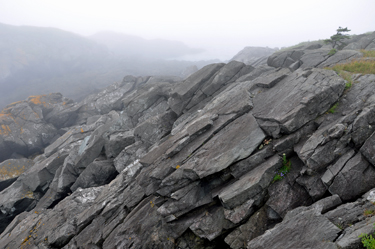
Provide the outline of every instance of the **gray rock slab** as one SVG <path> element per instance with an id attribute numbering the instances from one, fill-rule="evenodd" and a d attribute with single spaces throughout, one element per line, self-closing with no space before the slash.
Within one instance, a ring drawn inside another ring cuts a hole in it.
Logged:
<path id="1" fill-rule="evenodd" d="M 17 215 L 25 211 L 29 211 L 34 208 L 37 202 L 37 196 L 25 186 L 23 185 L 21 181 L 16 181 L 7 188 L 0 193 L 0 231 L 2 232 L 6 227 L 13 219 Z"/>
<path id="2" fill-rule="evenodd" d="M 350 131 L 346 125 L 340 123 L 340 121 L 334 121 L 334 122 L 318 130 L 313 134 L 308 139 L 297 151 L 298 154 L 302 161 L 304 161 L 308 168 L 313 171 L 318 171 L 324 169 L 331 163 L 336 159 L 340 157 L 348 151 L 350 150 L 349 144 L 351 140 Z"/>
<path id="3" fill-rule="evenodd" d="M 276 155 L 272 157 L 265 162 L 260 165 L 253 170 L 249 172 L 237 181 L 223 189 L 219 195 L 219 198 L 223 204 L 224 207 L 231 209 L 237 206 L 242 204 L 248 200 L 254 197 L 265 189 L 269 186 L 274 176 L 275 172 L 281 165 L 281 161 L 280 157 Z"/>
<path id="4" fill-rule="evenodd" d="M 103 161 L 95 161 L 88 165 L 85 169 L 79 176 L 75 182 L 70 188 L 74 192 L 76 189 L 81 188 L 98 187 L 106 184 L 113 180 L 118 173 L 111 160 L 105 160 Z"/>
<path id="5" fill-rule="evenodd" d="M 10 246 L 14 248 L 21 248 L 27 245 L 28 246 L 35 248 L 59 247 L 61 248 L 69 242 L 79 231 L 77 227 L 76 221 L 79 215 L 93 204 L 95 199 L 103 188 L 99 187 L 77 191 L 54 207 L 54 209 L 35 211 L 31 212 L 26 216 L 21 219 L 15 219 L 9 227 L 9 229 L 5 231 L 0 239 L 2 245 L 6 247 Z M 21 237 L 25 239 L 20 240 Z"/>
<path id="6" fill-rule="evenodd" d="M 23 173 L 33 166 L 34 162 L 33 161 L 29 159 L 24 158 L 22 159 L 10 159 L 6 160 L 1 163 L 0 164 L 0 192 L 7 187 L 13 182 Z"/>
<path id="7" fill-rule="evenodd" d="M 307 77 L 303 76 L 304 71 L 299 69 L 281 81 L 272 88 L 263 91 L 256 95 L 253 101 L 254 105 L 253 114 L 263 129 L 270 135 L 277 137 L 281 133 L 286 133 L 288 134 L 297 130 L 307 123 L 326 111 L 332 104 L 336 102 L 342 93 L 345 87 L 345 81 L 331 71 L 316 69 L 312 69 Z"/>
<path id="8" fill-rule="evenodd" d="M 315 207 L 320 209 L 321 207 L 321 213 L 323 214 L 333 209 L 342 204 L 342 201 L 338 195 L 333 195 L 328 197 L 327 197 L 320 200 L 312 204 L 311 206 L 315 208 Z"/>
<path id="9" fill-rule="evenodd" d="M 221 68 L 226 64 L 220 63 L 222 64 L 213 64 L 206 66 L 197 72 L 193 74 L 180 84 L 176 85 L 176 87 L 172 90 L 171 95 L 168 101 L 170 107 L 177 115 L 181 114 L 183 110 L 190 101 L 191 98 L 196 91 L 208 80 Z"/>
<path id="10" fill-rule="evenodd" d="M 326 217 L 333 223 L 343 228 L 346 228 L 352 225 L 365 220 L 366 218 L 364 215 L 364 211 L 367 210 L 371 209 L 374 205 L 370 202 L 365 200 L 358 199 L 360 200 L 358 200 L 354 202 L 345 203 L 326 213 L 323 215 Z"/>
<path id="11" fill-rule="evenodd" d="M 0 148 L 2 152 L 0 155 L 0 161 L 9 159 L 12 153 L 17 153 L 26 157 L 27 157 L 35 153 L 39 153 L 54 140 L 57 135 L 57 129 L 43 119 L 42 108 L 44 102 L 46 106 L 48 99 L 46 96 L 35 96 L 29 100 L 31 101 L 21 101 L 7 106 L 0 114 Z M 39 107 L 36 113 L 34 109 L 39 106 Z M 32 101 L 36 102 L 38 104 L 34 104 Z"/>
<path id="12" fill-rule="evenodd" d="M 375 230 L 374 225 L 375 221 L 375 217 L 370 217 L 369 219 L 359 222 L 345 229 L 343 235 L 336 242 L 336 243 L 339 247 L 340 248 L 346 249 L 353 248 L 360 248 L 363 246 L 360 235 L 364 235 L 365 234 L 369 235 L 374 234 Z"/>
<path id="13" fill-rule="evenodd" d="M 241 205 L 236 207 L 233 209 L 224 209 L 224 213 L 225 219 L 229 220 L 230 221 L 234 224 L 237 224 L 248 218 L 250 215 L 254 213 L 254 208 L 253 203 L 254 205 L 254 200 L 250 199 Z"/>
<path id="14" fill-rule="evenodd" d="M 264 88 L 271 88 L 277 84 L 279 82 L 290 74 L 290 70 L 285 68 L 280 68 L 272 71 L 267 72 L 263 74 L 259 77 L 254 80 L 254 82 L 256 85 L 256 86 Z"/>
<path id="15" fill-rule="evenodd" d="M 57 170 L 64 162 L 65 158 L 68 156 L 68 152 L 60 151 L 62 152 L 57 152 L 49 157 L 43 160 L 36 163 L 35 165 L 19 178 L 19 182 L 20 181 L 27 186 L 30 190 L 34 192 L 38 192 L 42 194 L 48 189 L 49 185 L 52 181 Z"/>
<path id="16" fill-rule="evenodd" d="M 248 242 L 258 236 L 262 235 L 267 229 L 267 214 L 264 207 L 263 207 L 252 215 L 248 221 L 244 224 L 235 229 L 235 230 L 226 236 L 224 241 L 233 249 L 238 249 L 245 248 Z"/>
<path id="17" fill-rule="evenodd" d="M 353 50 L 368 49 L 375 48 L 375 35 L 372 31 L 372 33 L 368 34 L 359 35 L 352 38 L 345 42 L 348 44 L 348 45 L 343 48 L 344 50 L 347 49 Z"/>
<path id="18" fill-rule="evenodd" d="M 265 145 L 261 150 L 257 151 L 254 152 L 254 154 L 245 159 L 238 162 L 230 166 L 231 174 L 237 179 L 238 179 L 242 176 L 256 167 L 262 163 L 263 163 L 269 158 L 275 154 L 275 152 L 272 147 L 272 144 L 268 144 L 270 145 Z"/>
<path id="19" fill-rule="evenodd" d="M 249 65 L 253 63 L 260 58 L 269 56 L 273 53 L 277 51 L 277 49 L 270 48 L 266 47 L 259 47 L 247 46 L 236 54 L 231 60 L 234 60 L 242 62 L 248 65 Z"/>
<path id="20" fill-rule="evenodd" d="M 210 96 L 214 94 L 217 91 L 225 84 L 232 80 L 233 77 L 238 73 L 239 73 L 242 68 L 245 67 L 245 64 L 237 61 L 231 61 L 220 69 L 213 77 L 209 84 L 205 84 L 202 88 L 201 90 L 205 95 Z"/>
<path id="21" fill-rule="evenodd" d="M 193 171 L 201 178 L 205 177 L 220 171 L 226 168 L 233 163 L 247 157 L 255 150 L 265 137 L 264 133 L 259 127 L 254 117 L 250 114 L 245 114 L 225 127 L 211 139 L 199 149 L 198 153 L 191 159 L 186 162 L 182 167 L 184 169 L 189 169 Z"/>
<path id="22" fill-rule="evenodd" d="M 319 49 L 309 50 L 305 50 L 303 55 L 300 59 L 300 60 L 302 63 L 301 68 L 308 68 L 317 67 L 321 64 L 325 62 L 326 60 L 330 58 L 331 57 L 327 54 L 330 52 L 331 48 L 327 48 L 323 47 Z"/>
<path id="23" fill-rule="evenodd" d="M 349 151 L 339 158 L 335 163 L 335 164 L 328 166 L 326 171 L 321 178 L 323 183 L 327 186 L 330 186 L 332 183 L 337 174 L 340 172 L 347 162 L 348 160 L 354 156 L 355 152 L 354 150 L 349 150 Z"/>
<path id="24" fill-rule="evenodd" d="M 338 248 L 333 242 L 336 238 L 341 230 L 334 225 L 326 218 L 320 214 L 320 210 L 312 209 L 301 207 L 289 212 L 281 223 L 277 225 L 272 229 L 267 231 L 262 235 L 250 241 L 247 246 L 248 249 L 257 248 L 266 248 L 270 249 L 277 248 L 311 248 L 334 249 Z"/>
<path id="25" fill-rule="evenodd" d="M 326 60 L 323 63 L 319 64 L 319 68 L 331 67 L 332 66 L 336 64 L 345 63 L 358 58 L 361 58 L 362 56 L 361 52 L 353 50 L 342 50 L 337 52 L 332 56 L 330 57 Z"/>
<path id="26" fill-rule="evenodd" d="M 116 169 L 120 174 L 122 170 L 123 170 L 129 165 L 133 163 L 135 161 L 140 158 L 146 153 L 146 149 L 144 144 L 140 141 L 138 141 L 133 144 L 128 146 L 124 148 L 114 160 L 114 165 Z"/>
<path id="27" fill-rule="evenodd" d="M 171 131 L 173 123 L 177 117 L 175 113 L 171 111 L 159 115 L 148 119 L 144 122 L 138 125 L 134 130 L 134 136 L 140 140 L 145 143 L 153 144 L 155 143 L 165 136 Z"/>
<path id="28" fill-rule="evenodd" d="M 224 232 L 234 226 L 229 220 L 225 219 L 224 208 L 220 206 L 215 206 L 217 207 L 212 207 L 205 211 L 203 216 L 199 218 L 189 227 L 195 234 L 201 238 L 205 238 L 211 241 L 216 238 Z"/>
<path id="29" fill-rule="evenodd" d="M 375 133 L 374 133 L 369 137 L 368 138 L 363 145 L 360 150 L 364 157 L 373 165 L 375 165 Z"/>
<path id="30" fill-rule="evenodd" d="M 261 75 L 262 74 L 268 71 L 274 70 L 274 68 L 273 67 L 265 66 L 261 66 L 256 68 L 250 72 L 242 76 L 237 79 L 236 78 L 236 82 L 240 82 L 251 81 L 255 79 Z"/>
<path id="31" fill-rule="evenodd" d="M 273 141 L 273 149 L 279 152 L 282 152 L 288 149 L 292 148 L 301 141 L 313 133 L 316 129 L 317 128 L 314 122 L 310 122 L 291 134 L 289 135 L 283 136 L 280 138 Z"/>
<path id="32" fill-rule="evenodd" d="M 186 189 L 185 195 L 177 200 L 170 200 L 165 203 L 160 207 L 158 209 L 158 213 L 165 217 L 168 217 L 168 220 L 174 220 L 178 217 L 190 211 L 195 208 L 199 207 L 212 202 L 212 197 L 210 189 L 205 188 L 199 184 L 195 184 L 190 188 Z M 177 192 L 174 196 L 178 196 Z"/>
<path id="33" fill-rule="evenodd" d="M 287 212 L 300 206 L 307 206 L 312 204 L 312 200 L 310 196 L 306 190 L 301 186 L 299 184 L 288 181 L 288 178 L 284 178 L 283 180 L 275 182 L 268 188 L 269 198 L 266 203 L 266 205 L 272 208 L 280 217 L 284 217 Z"/>
<path id="34" fill-rule="evenodd" d="M 326 185 L 324 185 L 321 179 L 321 176 L 317 174 L 311 176 L 307 175 L 300 176 L 300 177 L 296 179 L 296 182 L 305 188 L 305 189 L 309 194 L 312 198 L 314 202 L 322 198 L 325 193 L 326 193 L 327 189 Z"/>
<path id="35" fill-rule="evenodd" d="M 113 158 L 117 157 L 124 148 L 134 143 L 135 141 L 134 135 L 132 131 L 128 131 L 126 132 L 122 132 L 111 134 L 109 138 L 109 141 L 105 143 L 105 151 L 107 158 Z"/>
<path id="36" fill-rule="evenodd" d="M 351 200 L 359 196 L 369 190 L 375 187 L 375 181 L 373 181 L 375 174 L 375 170 L 374 166 L 370 165 L 362 155 L 361 153 L 357 153 L 354 157 L 349 160 L 341 171 L 335 178 L 332 184 L 329 188 L 329 191 L 333 194 L 338 194 L 342 200 L 347 201 Z"/>

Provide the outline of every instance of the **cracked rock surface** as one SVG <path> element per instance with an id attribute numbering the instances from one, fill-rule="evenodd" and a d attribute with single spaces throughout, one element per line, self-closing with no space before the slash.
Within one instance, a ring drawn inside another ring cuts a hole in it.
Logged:
<path id="1" fill-rule="evenodd" d="M 354 75 L 353 86 L 345 90 L 345 81 L 334 72 L 323 67 L 363 56 L 357 49 L 374 48 L 374 33 L 350 38 L 347 45 L 333 56 L 326 55 L 331 48 L 318 42 L 275 53 L 268 58 L 268 66 L 264 64 L 264 58 L 249 65 L 236 60 L 206 66 L 183 80 L 169 76 L 149 77 L 125 76 L 123 80 L 77 103 L 56 94 L 31 97 L 27 100 L 9 105 L 0 115 L 0 232 L 0 248 L 109 248 L 162 248 L 167 249 L 234 248 L 330 248 L 357 248 L 360 244 L 359 233 L 374 233 L 375 171 L 374 145 L 375 141 L 375 75 Z M 327 112 L 335 104 L 335 112 Z M 21 170 L 15 166 L 25 164 Z"/>

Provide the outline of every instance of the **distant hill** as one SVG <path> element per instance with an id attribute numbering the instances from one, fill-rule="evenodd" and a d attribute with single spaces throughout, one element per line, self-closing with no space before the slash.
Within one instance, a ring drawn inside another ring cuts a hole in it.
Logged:
<path id="1" fill-rule="evenodd" d="M 278 48 L 258 47 L 254 47 L 248 46 L 243 49 L 236 54 L 231 60 L 232 61 L 234 60 L 245 63 L 245 64 L 254 66 L 258 66 L 262 64 L 266 64 L 268 56 L 269 56 L 275 52 L 278 51 Z"/>
<path id="2" fill-rule="evenodd" d="M 161 40 L 146 40 L 138 37 L 106 32 L 102 32 L 88 38 L 69 32 L 54 28 L 46 28 L 26 26 L 14 26 L 0 23 L 0 84 L 1 88 L 0 95 L 0 108 L 12 102 L 24 99 L 30 95 L 59 92 L 72 99 L 79 100 L 91 93 L 97 92 L 102 88 L 114 82 L 121 81 L 124 75 L 130 74 L 135 76 L 148 75 L 167 75 L 182 76 L 185 69 L 194 65 L 200 68 L 214 61 L 193 62 L 164 60 L 169 58 L 192 53 L 198 53 L 200 49 L 192 49 L 180 42 Z"/>
<path id="3" fill-rule="evenodd" d="M 106 46 L 109 50 L 117 55 L 122 56 L 126 58 L 159 59 L 168 59 L 180 57 L 186 55 L 200 53 L 204 51 L 203 49 L 199 49 L 191 48 L 186 45 L 182 42 L 178 41 L 174 41 L 159 39 L 148 40 L 140 37 L 109 31 L 102 31 L 88 37 L 90 39 Z"/>

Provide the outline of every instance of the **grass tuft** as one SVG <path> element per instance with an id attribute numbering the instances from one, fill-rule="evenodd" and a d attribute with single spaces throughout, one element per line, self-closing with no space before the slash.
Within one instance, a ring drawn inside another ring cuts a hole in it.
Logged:
<path id="1" fill-rule="evenodd" d="M 338 102 L 334 104 L 327 112 L 332 114 L 335 113 L 336 109 L 338 106 Z"/>
<path id="2" fill-rule="evenodd" d="M 365 50 L 363 49 L 359 51 L 363 54 L 363 57 L 375 57 L 375 50 Z"/>
<path id="3" fill-rule="evenodd" d="M 352 61 L 347 63 L 334 65 L 334 66 L 328 69 L 332 69 L 337 72 L 346 71 L 352 73 L 372 74 L 375 74 L 375 61 L 369 60 L 354 60 Z"/>

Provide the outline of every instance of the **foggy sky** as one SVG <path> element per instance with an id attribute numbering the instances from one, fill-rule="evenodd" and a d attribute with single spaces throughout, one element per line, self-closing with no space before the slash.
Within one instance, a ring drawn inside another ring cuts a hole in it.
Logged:
<path id="1" fill-rule="evenodd" d="M 290 46 L 305 41 L 329 38 L 339 26 L 351 28 L 350 34 L 359 34 L 375 30 L 375 0 L 315 0 L 311 1 L 271 0 L 190 0 L 186 1 L 166 0 L 130 0 L 120 1 L 108 0 L 104 1 L 86 0 L 0 0 L 0 23 L 15 25 L 25 25 L 58 28 L 87 36 L 103 30 L 109 30 L 143 37 L 149 39 L 157 38 L 181 41 L 192 47 L 203 48 L 207 50 L 199 59 L 229 59 L 245 46 L 260 46 L 277 47 Z"/>

